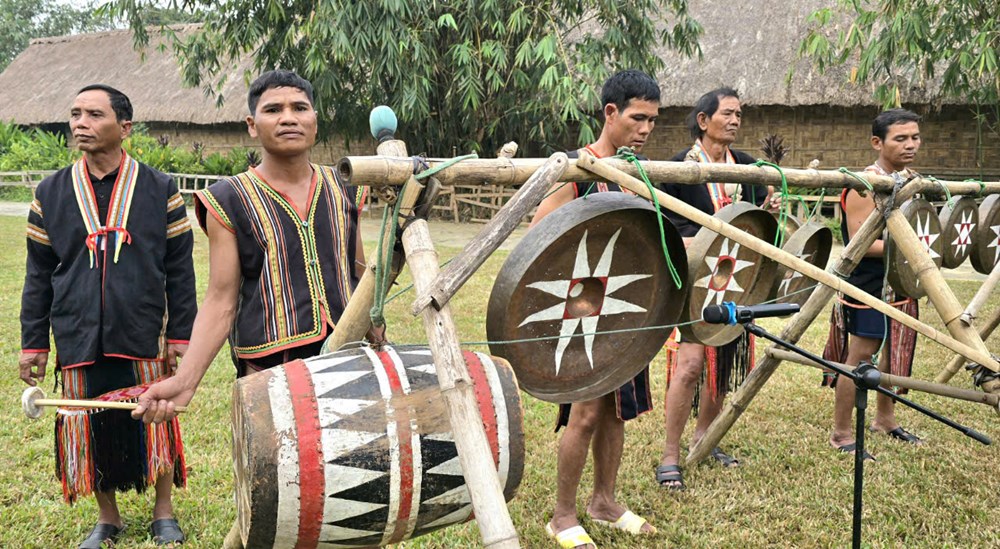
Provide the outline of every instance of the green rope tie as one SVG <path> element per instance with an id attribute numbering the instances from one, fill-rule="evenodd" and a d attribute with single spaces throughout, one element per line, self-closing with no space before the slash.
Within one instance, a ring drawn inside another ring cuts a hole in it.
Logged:
<path id="1" fill-rule="evenodd" d="M 663 223 L 663 217 L 656 191 L 649 179 L 642 165 L 631 148 L 626 147 L 622 147 L 618 149 L 616 156 L 623 158 L 636 166 L 637 170 L 648 190 L 656 209 L 662 249 L 667 266 L 676 288 L 681 289 L 683 284 L 682 280 L 673 264 L 666 241 L 665 231 Z"/>
<path id="2" fill-rule="evenodd" d="M 983 181 L 974 178 L 964 179 L 964 182 L 971 182 L 976 183 L 980 186 L 980 190 L 977 192 L 976 197 L 981 197 L 985 193 L 986 185 Z"/>
<path id="3" fill-rule="evenodd" d="M 778 230 L 774 242 L 774 246 L 779 248 L 783 246 L 785 229 L 787 224 L 788 211 L 790 206 L 790 194 L 788 187 L 787 179 L 783 169 L 776 164 L 763 160 L 757 160 L 753 165 L 757 167 L 767 166 L 776 169 L 781 177 L 781 190 L 782 204 L 779 209 L 778 224 Z"/>
<path id="4" fill-rule="evenodd" d="M 950 192 L 950 190 L 946 184 L 933 176 L 923 176 L 927 179 L 933 182 L 938 184 L 942 189 L 946 197 L 946 203 L 948 207 L 954 207 L 955 200 Z"/>
<path id="5" fill-rule="evenodd" d="M 464 160 L 473 159 L 477 159 L 479 154 L 473 153 L 452 158 L 434 167 L 415 175 L 415 179 L 419 181 L 428 178 L 441 171 Z"/>
<path id="6" fill-rule="evenodd" d="M 385 326 L 384 310 L 386 301 L 386 296 L 390 282 L 391 270 L 398 226 L 398 220 L 402 202 L 401 198 L 405 191 L 406 183 L 400 190 L 399 196 L 391 212 L 389 207 L 384 208 L 381 226 L 381 232 L 376 251 L 376 260 L 375 285 L 373 303 L 370 313 L 371 323 L 377 327 Z"/>
<path id="7" fill-rule="evenodd" d="M 870 182 L 866 179 L 862 177 L 845 167 L 837 168 L 839 172 L 847 175 L 859 181 L 865 187 L 871 192 L 874 193 L 874 189 Z"/>
<path id="8" fill-rule="evenodd" d="M 807 222 L 812 220 L 816 215 L 820 209 L 826 194 L 826 189 L 827 188 L 823 187 L 820 194 L 816 204 L 813 208 L 811 213 L 808 215 Z"/>

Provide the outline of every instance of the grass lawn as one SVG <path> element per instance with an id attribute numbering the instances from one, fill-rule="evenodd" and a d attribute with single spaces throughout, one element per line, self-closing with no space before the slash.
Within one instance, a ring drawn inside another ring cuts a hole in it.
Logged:
<path id="1" fill-rule="evenodd" d="M 852 457 L 832 450 L 826 441 L 831 427 L 832 391 L 820 388 L 818 370 L 785 363 L 725 439 L 724 444 L 745 466 L 730 470 L 707 464 L 686 471 L 687 493 L 661 491 L 652 477 L 662 446 L 662 412 L 658 409 L 628 424 L 625 453 L 618 482 L 618 499 L 656 525 L 660 533 L 643 539 L 606 531 L 588 521 L 583 522 L 601 548 L 670 547 L 847 547 L 851 536 Z M 866 468 L 863 540 L 873 547 L 1000 547 L 998 496 L 1000 484 L 998 450 L 977 443 L 920 414 L 900 406 L 898 415 L 904 426 L 925 438 L 928 444 L 916 448 L 881 437 L 870 437 L 869 449 L 880 459 Z M 24 270 L 24 221 L 17 217 L 0 217 L 0 312 L 0 349 L 9 367 L 0 382 L 5 405 L 0 410 L 0 547 L 74 547 L 96 522 L 96 505 L 91 497 L 71 507 L 62 503 L 61 489 L 53 474 L 53 412 L 34 422 L 21 413 L 19 399 L 24 386 L 16 372 L 19 337 L 18 310 Z M 176 493 L 174 509 L 194 548 L 218 547 L 233 520 L 229 403 L 234 371 L 225 348 L 201 385 L 191 413 L 182 418 L 189 470 L 189 488 Z M 557 438 L 552 432 L 556 407 L 522 393 L 527 447 L 524 480 L 509 508 L 524 547 L 555 547 L 542 530 L 554 503 Z M 493 257 L 451 304 L 462 341 L 485 341 L 485 307 L 492 280 L 506 253 Z M 981 405 L 913 392 L 912 399 L 992 437 L 1000 438 L 996 413 Z M 129 527 L 119 547 L 153 547 L 146 534 L 152 495 L 125 494 L 118 499 Z M 407 313 L 413 292 L 391 302 L 388 312 L 389 336 L 396 343 L 425 342 L 423 326 Z M 472 522 L 400 546 L 449 549 L 479 546 L 479 532 Z M 930 380 L 952 354 L 936 344 L 920 340 L 914 376 Z M 207 240 L 198 233 L 195 254 L 200 296 L 207 280 Z M 820 351 L 827 332 L 825 313 L 801 342 L 812 351 Z M 654 397 L 660 406 L 664 389 L 663 355 L 652 366 Z M 976 290 L 977 282 L 951 282 L 960 300 L 967 303 Z M 578 501 L 582 514 L 593 475 L 588 467 Z M 922 303 L 925 320 L 944 330 L 931 308 Z M 969 387 L 969 376 L 962 371 L 953 383 Z M 764 324 L 770 331 L 780 331 L 781 319 Z M 455 254 L 458 249 L 441 249 L 443 259 Z M 1000 299 L 993 297 L 985 310 L 1000 306 Z M 51 372 L 42 386 L 51 395 Z"/>

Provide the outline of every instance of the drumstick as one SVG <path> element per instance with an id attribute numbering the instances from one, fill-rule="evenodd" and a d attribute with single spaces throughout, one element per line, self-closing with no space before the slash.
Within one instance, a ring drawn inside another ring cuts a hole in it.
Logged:
<path id="1" fill-rule="evenodd" d="M 47 399 L 43 390 L 37 387 L 29 387 L 22 393 L 22 408 L 28 418 L 35 419 L 40 418 L 43 412 L 42 408 L 48 406 L 79 408 L 133 410 L 138 407 L 138 403 L 71 399 Z M 176 406 L 175 411 L 179 413 L 187 411 L 187 406 Z"/>

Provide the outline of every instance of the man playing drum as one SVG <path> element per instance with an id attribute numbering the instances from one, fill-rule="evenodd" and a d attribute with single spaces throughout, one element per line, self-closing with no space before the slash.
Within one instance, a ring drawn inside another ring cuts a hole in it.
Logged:
<path id="1" fill-rule="evenodd" d="M 356 202 L 333 169 L 310 163 L 309 156 L 317 135 L 317 115 L 313 105 L 313 88 L 308 81 L 289 71 L 276 70 L 263 73 L 249 88 L 247 125 L 250 135 L 259 140 L 263 151 L 261 164 L 198 193 L 198 218 L 209 239 L 210 276 L 207 291 L 197 318 L 190 348 L 175 377 L 154 385 L 144 394 L 132 416 L 148 422 L 159 422 L 174 417 L 176 407 L 188 404 L 227 336 L 238 376 L 319 354 L 324 340 L 335 327 L 361 274 L 358 260 L 363 258 Z"/>
<path id="2" fill-rule="evenodd" d="M 906 376 L 910 373 L 916 341 L 916 332 L 895 321 L 888 321 L 884 315 L 848 297 L 842 297 L 834 308 L 830 335 L 824 354 L 824 358 L 854 367 L 865 361 L 871 362 L 883 346 L 886 351 L 876 365 L 883 372 Z M 875 163 L 867 167 L 864 171 L 886 176 L 897 174 L 905 179 L 912 174 L 908 167 L 913 162 L 921 144 L 918 115 L 905 109 L 892 109 L 882 113 L 873 121 L 871 143 L 879 155 Z M 884 243 L 880 238 L 874 242 L 847 281 L 865 291 L 889 302 L 902 311 L 914 317 L 918 315 L 917 301 L 911 298 L 897 300 L 891 288 L 885 284 Z M 842 451 L 853 454 L 856 446 L 851 428 L 855 389 L 853 383 L 837 383 L 836 373 L 824 373 L 824 385 L 835 387 L 834 427 L 829 444 Z M 841 200 L 843 213 L 841 230 L 845 246 L 876 206 L 872 195 L 863 196 L 853 190 L 844 190 Z M 895 419 L 893 399 L 881 394 L 877 398 L 876 415 L 870 429 L 905 442 L 920 444 L 921 439 L 901 427 Z M 875 459 L 866 452 L 865 459 Z"/>
<path id="3" fill-rule="evenodd" d="M 593 447 L 594 463 L 594 486 L 587 512 L 596 523 L 624 530 L 634 534 L 652 534 L 656 529 L 615 500 L 615 484 L 624 446 L 624 422 L 651 410 L 648 369 L 644 369 L 638 376 L 618 390 L 593 400 L 561 406 L 557 428 L 566 427 L 559 444 L 557 462 L 557 496 L 553 517 L 545 529 L 564 549 L 597 547 L 579 522 L 577 515 L 576 496 L 589 450 Z M 625 70 L 614 75 L 606 81 L 602 89 L 602 103 L 605 120 L 599 139 L 585 148 L 597 158 L 614 156 L 620 147 L 629 147 L 638 152 L 647 141 L 658 116 L 660 92 L 657 82 L 650 76 L 635 70 Z M 573 183 L 564 185 L 559 184 L 540 205 L 532 222 L 532 227 L 557 208 L 589 193 L 621 190 L 617 185 L 606 183 Z"/>
<path id="4" fill-rule="evenodd" d="M 721 410 L 725 395 L 745 374 L 751 365 L 749 343 L 742 337 L 722 347 L 707 347 L 697 343 L 682 340 L 676 329 L 667 343 L 668 385 L 665 404 L 665 445 L 660 465 L 656 469 L 656 480 L 666 489 L 685 490 L 680 464 L 680 439 L 697 395 L 697 422 L 693 438 L 698 441 Z M 735 142 L 742 118 L 741 103 L 736 89 L 722 87 L 701 96 L 687 118 L 688 129 L 695 141 L 691 147 L 675 155 L 671 160 L 711 163 L 750 164 L 756 162 L 752 156 L 729 147 Z M 661 190 L 711 215 L 735 201 L 742 200 L 760 204 L 766 201 L 769 189 L 748 185 L 724 185 L 717 182 L 701 185 L 663 184 Z M 701 227 L 672 212 L 666 212 L 666 216 L 672 221 L 687 245 Z M 739 462 L 716 447 L 710 455 L 726 467 L 736 467 Z"/>

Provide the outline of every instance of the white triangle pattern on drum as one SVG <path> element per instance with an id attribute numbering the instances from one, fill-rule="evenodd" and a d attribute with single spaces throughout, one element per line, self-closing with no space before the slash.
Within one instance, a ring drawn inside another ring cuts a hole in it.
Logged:
<path id="1" fill-rule="evenodd" d="M 444 462 L 426 471 L 429 474 L 447 475 L 458 476 L 463 476 L 463 471 L 458 457 L 453 458 Z"/>
<path id="2" fill-rule="evenodd" d="M 388 473 L 384 471 L 378 471 L 354 467 L 328 463 L 325 465 L 326 485 L 326 494 L 333 496 L 342 492 L 379 478 L 385 477 Z"/>
<path id="3" fill-rule="evenodd" d="M 418 350 L 398 351 L 398 355 L 412 355 L 431 356 L 432 354 L 431 349 L 416 349 Z"/>
<path id="4" fill-rule="evenodd" d="M 454 442 L 454 438 L 451 432 L 444 432 L 440 433 L 436 433 L 427 435 L 424 437 L 431 440 L 439 441 L 448 442 Z"/>
<path id="5" fill-rule="evenodd" d="M 471 497 L 467 486 L 463 484 L 430 499 L 424 501 L 423 504 L 427 505 L 444 504 L 458 504 L 471 503 Z"/>
<path id="6" fill-rule="evenodd" d="M 317 398 L 317 403 L 322 425 L 324 429 L 334 424 L 375 404 L 382 404 L 382 401 L 377 401 L 354 399 L 324 398 Z M 372 426 L 379 429 L 381 433 L 382 425 Z"/>
<path id="7" fill-rule="evenodd" d="M 386 504 L 378 504 L 346 499 L 333 497 L 328 497 L 324 506 L 324 523 L 331 523 L 339 521 L 368 513 L 387 506 Z M 379 532 L 371 532 L 372 536 Z"/>
<path id="8" fill-rule="evenodd" d="M 386 436 L 384 430 L 377 432 L 365 432 L 336 429 L 324 429 L 322 432 L 322 445 L 324 453 L 324 458 L 327 463 L 350 453 L 358 448 L 367 444 L 381 437 Z"/>
<path id="9" fill-rule="evenodd" d="M 381 532 L 352 529 L 325 523 L 322 527 L 320 536 L 324 539 L 345 540 L 349 540 L 368 537 L 381 534 Z M 336 541 L 332 542 L 321 543 L 317 546 L 336 547 L 352 547 L 352 545 L 346 545 Z M 369 547 L 372 545 L 368 544 L 366 545 L 358 545 L 355 547 Z"/>
<path id="10" fill-rule="evenodd" d="M 431 529 L 438 527 L 462 523 L 470 516 L 473 510 L 472 506 L 468 505 L 423 526 L 422 528 Z"/>
<path id="11" fill-rule="evenodd" d="M 411 366 L 407 366 L 406 370 L 414 370 L 425 374 L 434 375 L 436 374 L 436 366 L 432 363 L 428 364 L 423 364 Z"/>
<path id="12" fill-rule="evenodd" d="M 349 383 L 371 373 L 370 371 L 349 371 L 345 372 L 312 373 L 312 378 L 315 390 L 315 394 L 320 397 Z"/>
<path id="13" fill-rule="evenodd" d="M 323 370 L 349 362 L 356 361 L 357 356 L 353 354 L 349 354 L 344 356 L 340 356 L 324 355 L 304 360 L 311 373 L 322 372 Z"/>

